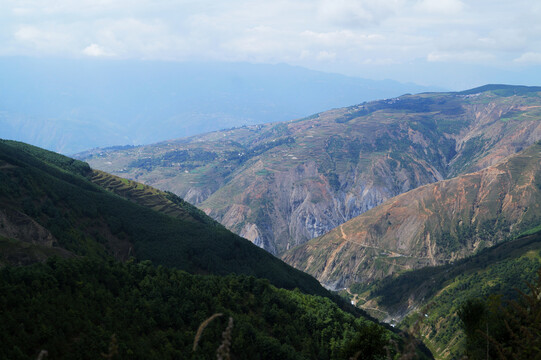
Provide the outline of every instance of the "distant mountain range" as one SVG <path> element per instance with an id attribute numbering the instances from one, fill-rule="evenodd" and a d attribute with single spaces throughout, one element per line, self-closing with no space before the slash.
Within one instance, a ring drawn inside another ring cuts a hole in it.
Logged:
<path id="1" fill-rule="evenodd" d="M 331 110 L 293 121 L 243 127 L 139 147 L 99 149 L 79 154 L 78 158 L 88 161 L 91 166 L 171 191 L 193 203 L 230 229 L 275 254 L 282 254 L 289 249 L 321 235 L 395 196 L 421 186 L 485 168 L 541 140 L 541 88 L 500 85 L 489 85 L 458 93 L 426 93 L 364 103 L 350 107 Z"/>
<path id="2" fill-rule="evenodd" d="M 144 144 L 237 126 L 289 120 L 327 109 L 373 99 L 394 97 L 406 93 L 435 90 L 413 84 L 403 84 L 392 81 L 375 81 L 319 72 L 286 65 L 258 65 L 243 63 L 189 63 L 146 61 L 117 61 L 14 58 L 2 57 L 0 61 L 0 125 L 2 137 L 23 141 L 66 154 L 70 154 L 96 147 Z"/>

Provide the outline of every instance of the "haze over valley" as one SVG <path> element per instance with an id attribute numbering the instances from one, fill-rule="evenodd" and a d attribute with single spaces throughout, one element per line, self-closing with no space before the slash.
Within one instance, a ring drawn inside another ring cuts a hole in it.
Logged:
<path id="1" fill-rule="evenodd" d="M 283 64 L 272 65 L 266 64 L 205 62 L 185 62 L 126 60 L 108 61 L 89 59 L 34 59 L 26 57 L 0 57 L 0 74 L 2 93 L 0 100 L 0 123 L 4 137 L 27 142 L 65 154 L 71 154 L 96 147 L 123 145 L 139 145 L 233 127 L 289 120 L 332 108 L 349 105 L 360 100 L 372 100 L 437 89 L 413 84 L 404 84 L 391 80 L 377 81 L 315 71 Z"/>

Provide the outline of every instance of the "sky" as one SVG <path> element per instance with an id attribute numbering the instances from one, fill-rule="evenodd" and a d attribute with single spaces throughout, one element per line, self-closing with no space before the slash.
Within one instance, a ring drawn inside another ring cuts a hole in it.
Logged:
<path id="1" fill-rule="evenodd" d="M 12 56 L 146 60 L 242 62 L 275 64 L 284 63 L 322 71 L 373 79 L 390 79 L 458 90 L 489 83 L 509 83 L 541 86 L 541 1 L 531 0 L 276 0 L 269 1 L 224 0 L 0 0 L 0 56 Z"/>

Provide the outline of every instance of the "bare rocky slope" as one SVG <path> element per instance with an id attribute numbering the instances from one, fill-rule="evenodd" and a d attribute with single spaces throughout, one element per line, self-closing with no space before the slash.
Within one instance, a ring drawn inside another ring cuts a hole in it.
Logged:
<path id="1" fill-rule="evenodd" d="M 541 143 L 538 142 L 525 150 L 483 170 L 420 187 L 391 199 L 336 228 L 323 236 L 312 240 L 286 253 L 282 259 L 299 269 L 309 273 L 330 288 L 342 288 L 358 282 L 367 283 L 404 270 L 448 263 L 464 257 L 538 225 L 541 221 Z"/>
<path id="2" fill-rule="evenodd" d="M 95 168 L 173 192 L 196 205 L 225 226 L 269 251 L 278 255 L 313 238 L 321 235 L 395 196 L 421 186 L 487 167 L 525 148 L 541 138 L 541 88 L 491 85 L 459 93 L 427 93 L 365 103 L 321 113 L 299 120 L 231 129 L 140 147 L 122 147 L 94 150 L 77 155 Z"/>

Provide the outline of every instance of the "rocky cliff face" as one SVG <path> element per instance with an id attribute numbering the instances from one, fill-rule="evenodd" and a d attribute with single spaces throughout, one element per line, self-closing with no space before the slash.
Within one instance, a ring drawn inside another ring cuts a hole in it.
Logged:
<path id="1" fill-rule="evenodd" d="M 282 259 L 298 268 L 313 275 L 330 288 L 341 288 L 355 282 L 370 282 L 402 270 L 447 263 L 464 257 L 481 248 L 486 247 L 538 224 L 541 217 L 541 144 L 537 143 L 517 155 L 512 156 L 500 163 L 477 172 L 423 186 L 398 196 L 339 226 L 324 236 L 312 240 L 286 253 Z"/>
<path id="2" fill-rule="evenodd" d="M 441 178 L 437 172 L 423 164 L 414 164 L 409 172 L 405 171 L 393 177 L 386 160 L 374 160 L 375 164 L 373 172 L 366 174 L 363 170 L 353 166 L 340 176 L 336 176 L 338 183 L 342 178 L 344 183 L 333 189 L 329 175 L 319 169 L 315 161 L 300 163 L 288 169 L 274 169 L 255 165 L 255 172 L 266 170 L 265 175 L 254 174 L 253 177 L 242 177 L 240 184 L 235 181 L 218 190 L 210 199 L 200 204 L 207 213 L 229 228 L 274 253 L 281 253 L 288 249 L 327 232 L 331 229 L 377 205 L 395 195 L 423 184 L 436 181 Z M 233 198 L 234 205 L 219 208 L 213 205 L 216 198 L 226 197 L 225 193 L 237 192 L 241 189 L 245 190 Z M 400 174 L 404 176 L 404 181 L 400 182 Z"/>
<path id="3" fill-rule="evenodd" d="M 94 167 L 170 191 L 194 203 L 225 226 L 275 254 L 281 254 L 288 249 L 321 235 L 393 197 L 417 187 L 490 166 L 541 139 L 541 98 L 538 88 L 490 87 L 466 92 L 410 95 L 333 110 L 295 121 L 232 129 L 148 146 L 121 150 L 99 150 L 79 156 Z"/>

